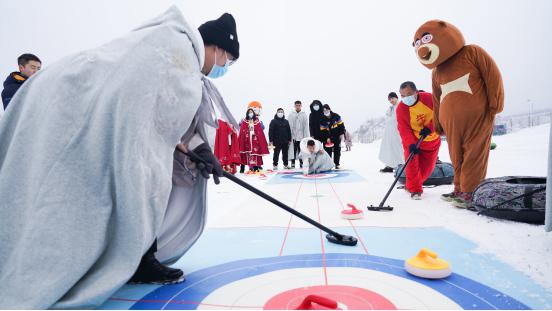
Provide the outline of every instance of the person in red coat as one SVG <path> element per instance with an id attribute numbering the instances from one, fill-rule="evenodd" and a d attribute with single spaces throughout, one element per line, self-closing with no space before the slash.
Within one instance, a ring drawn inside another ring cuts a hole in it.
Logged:
<path id="1" fill-rule="evenodd" d="M 246 118 L 240 123 L 239 144 L 240 156 L 242 165 L 249 165 L 250 170 L 255 171 L 259 171 L 262 169 L 263 161 L 262 156 L 269 154 L 267 141 L 262 128 L 262 124 L 253 109 L 247 109 Z"/>
<path id="2" fill-rule="evenodd" d="M 399 133 L 402 141 L 405 159 L 406 160 L 412 151 L 415 155 L 406 167 L 406 190 L 410 192 L 412 199 L 419 200 L 423 191 L 422 184 L 433 172 L 436 162 L 441 142 L 440 136 L 435 131 L 433 123 L 433 109 L 432 94 L 424 92 L 418 90 L 413 82 L 408 81 L 401 84 L 400 89 L 401 99 L 396 112 Z M 417 148 L 416 144 L 423 133 L 428 135 Z"/>
<path id="3" fill-rule="evenodd" d="M 237 129 L 219 118 L 218 123 L 218 128 L 216 132 L 215 140 L 214 153 L 225 171 L 234 174 L 237 172 L 236 166 L 241 163 Z"/>

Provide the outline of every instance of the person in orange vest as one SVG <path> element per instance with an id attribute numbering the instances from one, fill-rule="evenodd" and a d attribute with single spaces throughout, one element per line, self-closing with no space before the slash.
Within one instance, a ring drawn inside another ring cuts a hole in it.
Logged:
<path id="1" fill-rule="evenodd" d="M 401 84 L 400 89 L 401 99 L 396 112 L 399 133 L 402 141 L 405 159 L 409 157 L 410 153 L 414 153 L 415 155 L 406 167 L 406 189 L 411 195 L 411 199 L 420 200 L 423 192 L 422 184 L 432 173 L 436 163 L 441 142 L 440 136 L 435 131 L 433 123 L 433 109 L 432 94 L 424 92 L 418 91 L 415 84 L 411 80 Z M 417 142 L 424 133 L 428 135 L 419 146 L 416 146 Z"/>

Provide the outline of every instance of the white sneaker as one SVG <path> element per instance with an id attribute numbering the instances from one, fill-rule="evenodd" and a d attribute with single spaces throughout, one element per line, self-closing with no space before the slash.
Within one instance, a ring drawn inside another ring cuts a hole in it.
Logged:
<path id="1" fill-rule="evenodd" d="M 284 166 L 284 169 L 288 170 L 291 168 L 288 166 Z"/>
<path id="2" fill-rule="evenodd" d="M 273 170 L 276 171 L 278 170 L 278 166 L 273 166 Z"/>

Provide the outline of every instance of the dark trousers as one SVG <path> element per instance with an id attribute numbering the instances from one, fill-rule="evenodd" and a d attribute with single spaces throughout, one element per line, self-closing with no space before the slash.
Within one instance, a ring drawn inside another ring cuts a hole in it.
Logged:
<path id="1" fill-rule="evenodd" d="M 328 148 L 324 146 L 325 151 L 327 152 L 330 157 L 332 157 L 332 152 L 333 154 L 334 165 L 339 166 L 340 164 L 340 160 L 341 150 L 340 141 L 335 141 L 334 144 L 334 146 L 330 148 Z"/>
<path id="2" fill-rule="evenodd" d="M 292 160 L 291 161 L 292 164 L 295 164 L 295 159 L 297 159 L 300 152 L 300 141 L 295 141 L 294 139 L 293 143 L 294 153 L 294 159 Z M 301 159 L 299 159 L 300 164 L 301 168 L 303 164 L 303 160 Z"/>
<path id="3" fill-rule="evenodd" d="M 275 145 L 273 160 L 273 165 L 276 166 L 278 165 L 279 155 L 281 150 L 282 154 L 283 162 L 284 166 L 287 166 L 288 164 L 288 158 L 289 144 L 285 143 L 286 144 L 281 144 Z"/>

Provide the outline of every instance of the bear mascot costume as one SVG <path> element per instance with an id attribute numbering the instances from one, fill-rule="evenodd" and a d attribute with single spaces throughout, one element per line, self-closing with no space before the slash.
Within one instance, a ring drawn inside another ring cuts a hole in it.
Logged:
<path id="1" fill-rule="evenodd" d="M 504 100 L 503 82 L 498 68 L 491 56 L 479 46 L 466 44 L 463 36 L 459 29 L 447 22 L 439 20 L 431 20 L 419 27 L 415 34 L 413 44 L 418 59 L 426 67 L 432 70 L 432 78 L 434 113 L 434 125 L 437 133 L 446 135 L 450 155 L 454 168 L 454 192 L 443 196 L 444 200 L 451 201 L 458 207 L 470 207 L 471 194 L 479 183 L 485 178 L 486 174 L 491 140 L 494 124 L 495 115 L 503 110 Z"/>

